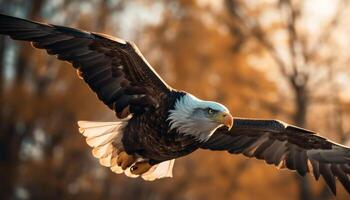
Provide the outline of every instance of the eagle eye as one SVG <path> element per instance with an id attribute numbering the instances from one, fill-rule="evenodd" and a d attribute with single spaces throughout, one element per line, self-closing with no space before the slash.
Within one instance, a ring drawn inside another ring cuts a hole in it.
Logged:
<path id="1" fill-rule="evenodd" d="M 208 108 L 208 114 L 214 114 L 215 112 L 216 111 L 210 108 Z"/>

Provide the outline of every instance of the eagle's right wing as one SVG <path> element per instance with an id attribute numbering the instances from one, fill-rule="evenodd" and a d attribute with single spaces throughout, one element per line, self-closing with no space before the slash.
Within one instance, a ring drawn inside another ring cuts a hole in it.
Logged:
<path id="1" fill-rule="evenodd" d="M 120 39 L 101 34 L 84 31 L 76 29 L 48 24 L 40 23 L 0 14 L 0 34 L 9 35 L 12 39 L 30 41 L 35 48 L 46 49 L 49 54 L 57 55 L 58 59 L 67 61 L 73 64 L 73 67 L 77 69 L 83 79 L 104 103 L 110 108 L 116 111 L 118 118 L 125 118 L 129 113 L 139 113 L 148 108 L 157 107 L 165 96 L 171 89 L 159 76 L 147 62 L 135 45 Z"/>

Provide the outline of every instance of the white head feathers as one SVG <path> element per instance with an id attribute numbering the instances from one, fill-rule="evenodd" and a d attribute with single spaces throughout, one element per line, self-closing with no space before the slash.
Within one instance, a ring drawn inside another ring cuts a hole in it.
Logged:
<path id="1" fill-rule="evenodd" d="M 216 102 L 209 101 L 205 101 L 201 100 L 190 94 L 186 94 L 178 100 L 175 104 L 174 109 L 169 111 L 169 115 L 168 119 L 170 122 L 170 129 L 177 129 L 179 133 L 187 135 L 191 135 L 195 136 L 198 140 L 203 142 L 209 139 L 211 135 L 215 132 L 216 129 L 223 125 L 218 123 L 211 120 L 204 116 L 202 112 L 195 112 L 199 110 L 203 110 L 209 108 L 222 112 L 229 112 L 227 108 L 223 105 Z"/>

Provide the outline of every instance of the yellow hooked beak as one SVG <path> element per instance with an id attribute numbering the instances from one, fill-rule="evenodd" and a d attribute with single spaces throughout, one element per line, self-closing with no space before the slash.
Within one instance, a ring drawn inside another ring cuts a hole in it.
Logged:
<path id="1" fill-rule="evenodd" d="M 226 126 L 230 130 L 232 128 L 233 124 L 233 118 L 231 114 L 226 112 L 221 112 L 220 114 L 219 112 L 215 118 L 217 122 L 222 124 Z"/>

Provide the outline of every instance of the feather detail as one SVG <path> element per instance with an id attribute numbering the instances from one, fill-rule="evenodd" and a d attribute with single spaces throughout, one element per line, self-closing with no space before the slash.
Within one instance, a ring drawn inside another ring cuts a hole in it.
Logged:
<path id="1" fill-rule="evenodd" d="M 111 167 L 111 162 L 112 154 L 108 154 L 107 156 L 100 159 L 99 162 L 102 166 L 109 167 Z"/>
<path id="2" fill-rule="evenodd" d="M 116 164 L 114 165 L 110 168 L 112 172 L 119 174 L 122 174 L 124 172 L 121 167 Z"/>
<path id="3" fill-rule="evenodd" d="M 110 167 L 113 172 L 119 173 L 123 172 L 120 167 L 115 163 L 118 157 L 118 153 L 124 149 L 123 145 L 121 141 L 123 134 L 123 128 L 128 124 L 128 120 L 123 119 L 115 122 L 98 122 L 82 121 L 78 121 L 79 131 L 86 137 L 86 141 L 89 146 L 93 147 L 92 153 L 94 157 L 98 158 L 101 165 L 103 166 Z"/>
<path id="4" fill-rule="evenodd" d="M 124 173 L 127 176 L 133 178 L 140 177 L 137 175 L 135 175 L 130 172 L 130 167 L 124 170 L 117 164 L 118 153 L 124 149 L 121 139 L 123 134 L 123 128 L 128 124 L 128 119 L 120 119 L 119 121 L 113 122 L 100 122 L 78 121 L 79 131 L 86 137 L 86 141 L 89 146 L 93 147 L 92 153 L 94 157 L 99 159 L 99 163 L 103 166 L 110 167 L 111 171 L 118 174 Z M 141 176 L 145 180 L 152 181 L 156 179 L 168 177 L 172 177 L 172 171 L 175 159 L 174 160 L 166 161 L 153 166 L 150 170 Z M 138 158 L 137 162 L 145 160 L 141 158 Z"/>
<path id="5" fill-rule="evenodd" d="M 151 181 L 153 181 L 157 179 L 169 177 L 172 177 L 173 175 L 172 173 L 175 160 L 175 159 L 167 161 L 166 161 L 153 166 L 152 167 L 150 170 L 141 176 L 144 180 Z"/>
<path id="6" fill-rule="evenodd" d="M 105 155 L 111 154 L 114 149 L 113 145 L 110 143 L 108 143 L 108 144 L 94 148 L 93 147 L 92 153 L 95 158 L 98 158 L 105 157 Z"/>

